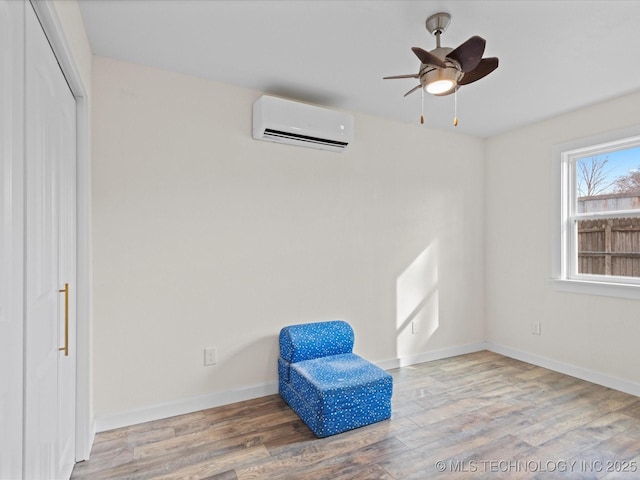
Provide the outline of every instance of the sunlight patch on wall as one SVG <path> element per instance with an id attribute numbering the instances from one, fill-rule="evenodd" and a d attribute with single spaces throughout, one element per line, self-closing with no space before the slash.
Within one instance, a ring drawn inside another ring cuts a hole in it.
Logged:
<path id="1" fill-rule="evenodd" d="M 398 278 L 396 283 L 397 351 L 399 356 L 423 352 L 424 346 L 439 326 L 438 281 L 438 246 L 435 239 L 421 252 Z"/>

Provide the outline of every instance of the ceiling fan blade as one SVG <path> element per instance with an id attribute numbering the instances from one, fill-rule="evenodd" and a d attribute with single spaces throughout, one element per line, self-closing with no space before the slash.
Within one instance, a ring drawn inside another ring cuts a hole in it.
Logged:
<path id="1" fill-rule="evenodd" d="M 404 97 L 405 97 L 422 87 L 422 85 L 420 84 L 410 90 L 406 93 L 405 93 Z"/>
<path id="2" fill-rule="evenodd" d="M 455 61 L 460 65 L 461 71 L 465 73 L 474 70 L 481 60 L 485 49 L 486 41 L 481 37 L 477 36 L 473 36 L 459 46 L 448 54 L 447 58 Z"/>
<path id="3" fill-rule="evenodd" d="M 413 78 L 419 78 L 419 74 L 408 74 L 404 75 L 400 75 L 383 77 L 383 79 L 394 79 Z"/>
<path id="4" fill-rule="evenodd" d="M 446 65 L 444 61 L 435 55 L 422 49 L 418 47 L 412 47 L 412 50 L 415 54 L 420 60 L 423 64 L 432 65 L 441 68 L 446 68 Z"/>
<path id="5" fill-rule="evenodd" d="M 498 67 L 499 61 L 497 57 L 488 57 L 490 58 L 485 58 L 480 61 L 477 67 L 473 70 L 464 74 L 463 78 L 459 82 L 458 80 L 458 85 L 466 85 L 476 81 L 484 77 L 493 71 Z"/>

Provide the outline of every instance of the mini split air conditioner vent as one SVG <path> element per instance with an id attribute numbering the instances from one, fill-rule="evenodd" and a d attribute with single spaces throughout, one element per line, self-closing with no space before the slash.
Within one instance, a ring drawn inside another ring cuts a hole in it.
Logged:
<path id="1" fill-rule="evenodd" d="M 269 96 L 263 96 L 253 104 L 253 139 L 276 142 L 338 152 L 342 151 L 349 145 L 353 138 L 353 116 L 324 108 Z"/>
<path id="2" fill-rule="evenodd" d="M 315 144 L 330 146 L 335 146 L 343 149 L 348 146 L 348 142 L 341 141 L 337 141 L 304 135 L 291 133 L 270 129 L 265 129 L 264 136 L 266 138 L 276 137 L 275 138 L 295 140 Z"/>

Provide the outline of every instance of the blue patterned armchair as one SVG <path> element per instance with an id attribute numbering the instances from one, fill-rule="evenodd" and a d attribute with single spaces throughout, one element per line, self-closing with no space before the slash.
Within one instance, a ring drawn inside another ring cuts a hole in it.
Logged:
<path id="1" fill-rule="evenodd" d="M 354 333 L 350 325 L 343 321 L 332 321 L 288 326 L 281 329 L 279 337 L 280 355 L 278 361 L 279 393 L 317 437 L 325 437 L 387 419 L 391 416 L 392 377 L 385 371 L 353 353 Z"/>

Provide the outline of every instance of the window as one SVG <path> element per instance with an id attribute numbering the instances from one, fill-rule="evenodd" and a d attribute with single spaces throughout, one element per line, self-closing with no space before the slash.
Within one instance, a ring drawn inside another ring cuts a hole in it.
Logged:
<path id="1" fill-rule="evenodd" d="M 554 276 L 560 288 L 576 292 L 620 296 L 640 299 L 640 127 L 633 130 L 598 138 L 586 139 L 556 147 L 554 151 L 554 165 L 559 187 L 556 206 L 558 211 L 554 241 Z"/>

